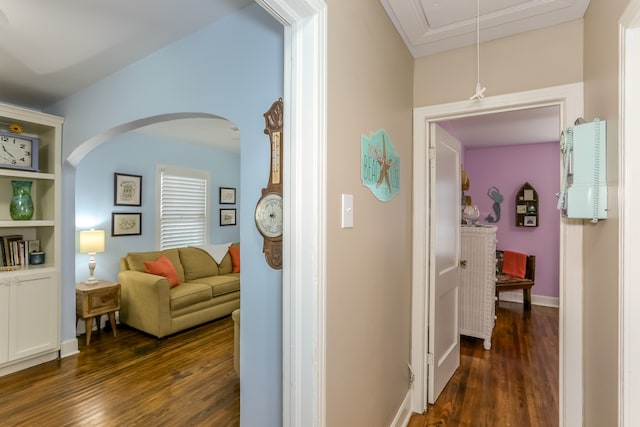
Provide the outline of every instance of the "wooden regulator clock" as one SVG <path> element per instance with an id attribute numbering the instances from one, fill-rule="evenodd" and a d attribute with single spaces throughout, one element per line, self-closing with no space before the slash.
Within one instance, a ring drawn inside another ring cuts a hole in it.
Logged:
<path id="1" fill-rule="evenodd" d="M 282 263 L 283 204 L 282 193 L 283 123 L 283 101 L 279 98 L 264 115 L 265 125 L 264 133 L 269 135 L 271 149 L 270 154 L 270 175 L 266 188 L 262 188 L 262 195 L 257 204 L 255 212 L 255 219 L 256 225 L 263 238 L 263 251 L 267 262 L 273 269 L 282 269 Z"/>

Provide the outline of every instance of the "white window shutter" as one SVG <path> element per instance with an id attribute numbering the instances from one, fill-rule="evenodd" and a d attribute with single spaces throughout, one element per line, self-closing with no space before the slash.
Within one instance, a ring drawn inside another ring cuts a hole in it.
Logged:
<path id="1" fill-rule="evenodd" d="M 200 174 L 196 173 L 187 175 L 162 169 L 160 179 L 160 248 L 165 249 L 204 244 L 206 240 L 207 220 L 207 186 L 208 176 L 204 173 Z"/>

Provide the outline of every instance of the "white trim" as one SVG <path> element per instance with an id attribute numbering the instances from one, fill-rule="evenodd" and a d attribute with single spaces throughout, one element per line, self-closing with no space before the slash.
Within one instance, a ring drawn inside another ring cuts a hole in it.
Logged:
<path id="1" fill-rule="evenodd" d="M 391 424 L 390 423 L 390 427 L 403 427 L 407 426 L 410 420 L 412 414 L 411 405 L 411 393 L 412 392 L 408 391 Z"/>
<path id="2" fill-rule="evenodd" d="M 565 85 L 486 98 L 480 101 L 463 101 L 414 109 L 414 131 L 413 198 L 414 202 L 413 225 L 412 316 L 412 339 L 411 362 L 416 376 L 412 391 L 412 409 L 417 413 L 426 409 L 427 372 L 426 367 L 427 342 L 426 338 L 428 297 L 425 291 L 428 285 L 428 233 L 427 222 L 428 202 L 427 197 L 428 182 L 427 165 L 428 127 L 430 123 L 452 118 L 550 105 L 559 105 L 562 129 L 572 125 L 575 119 L 583 115 L 583 83 Z M 582 368 L 583 364 L 582 353 L 582 294 L 583 280 L 582 257 L 582 221 L 562 219 L 560 234 L 560 308 L 559 331 L 560 371 L 559 386 L 560 426 L 577 426 L 582 424 L 583 389 Z"/>
<path id="3" fill-rule="evenodd" d="M 283 427 L 298 426 L 321 427 L 325 426 L 325 306 L 326 284 L 325 264 L 326 242 L 326 88 L 327 84 L 326 61 L 327 19 L 326 3 L 322 0 L 256 0 L 262 6 L 285 26 L 284 91 L 284 113 L 285 135 L 291 135 L 284 147 L 284 182 L 283 287 L 282 315 L 283 331 Z"/>
<path id="4" fill-rule="evenodd" d="M 531 301 L 532 305 L 536 305 L 557 308 L 559 307 L 559 297 L 553 297 L 538 295 L 531 295 Z M 523 304 L 524 301 L 523 296 L 523 292 L 518 290 L 513 291 L 500 292 L 500 301 L 505 301 L 518 303 Z"/>
<path id="5" fill-rule="evenodd" d="M 66 340 L 61 343 L 60 356 L 62 358 L 74 355 L 79 354 L 78 346 L 78 342 L 77 338 L 72 338 L 74 339 Z M 84 322 L 80 322 L 81 325 Z"/>
<path id="6" fill-rule="evenodd" d="M 640 303 L 640 292 L 637 286 L 637 279 L 640 274 L 640 266 L 634 256 L 640 252 L 640 242 L 637 238 L 640 233 L 640 226 L 634 216 L 640 208 L 640 199 L 633 185 L 640 182 L 640 173 L 637 168 L 631 166 L 640 163 L 640 151 L 637 142 L 640 137 L 640 124 L 637 119 L 640 112 L 640 85 L 637 79 L 640 70 L 640 0 L 631 0 L 620 20 L 619 39 L 619 133 L 620 143 L 619 150 L 618 203 L 620 219 L 619 224 L 619 351 L 619 371 L 618 412 L 619 426 L 628 427 L 640 425 L 640 407 L 637 403 L 640 399 L 640 373 L 636 366 L 640 357 L 640 312 L 637 307 Z"/>

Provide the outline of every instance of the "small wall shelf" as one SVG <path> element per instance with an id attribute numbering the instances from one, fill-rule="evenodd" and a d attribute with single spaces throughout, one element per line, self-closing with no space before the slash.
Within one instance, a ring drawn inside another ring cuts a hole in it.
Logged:
<path id="1" fill-rule="evenodd" d="M 516 219 L 516 226 L 521 227 L 537 227 L 539 224 L 539 203 L 537 191 L 527 182 L 519 189 L 516 195 L 515 207 Z"/>

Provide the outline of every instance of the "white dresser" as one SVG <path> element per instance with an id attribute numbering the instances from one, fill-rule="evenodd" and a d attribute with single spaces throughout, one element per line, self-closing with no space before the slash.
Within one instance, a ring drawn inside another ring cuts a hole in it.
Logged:
<path id="1" fill-rule="evenodd" d="M 460 334 L 484 339 L 484 348 L 488 350 L 491 348 L 491 338 L 495 320 L 495 255 L 497 226 L 461 226 L 461 261 L 459 297 L 459 326 Z"/>

